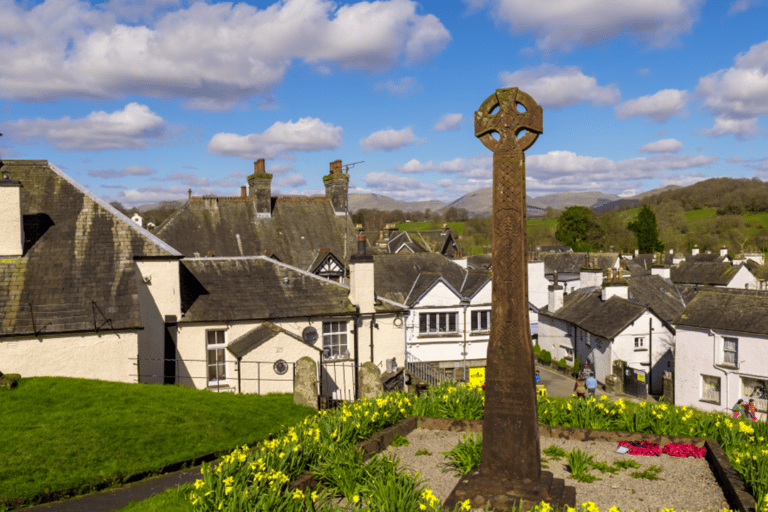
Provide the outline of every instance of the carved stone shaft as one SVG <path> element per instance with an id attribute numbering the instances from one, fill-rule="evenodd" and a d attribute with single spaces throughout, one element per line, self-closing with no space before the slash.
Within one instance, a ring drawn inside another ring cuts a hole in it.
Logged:
<path id="1" fill-rule="evenodd" d="M 525 158 L 522 150 L 506 153 L 494 153 L 493 230 L 492 260 L 493 264 L 491 329 L 488 348 L 486 372 L 486 397 L 483 430 L 483 442 L 484 448 L 482 455 L 481 474 L 509 479 L 538 481 L 541 476 L 541 469 L 535 384 L 533 378 L 534 371 L 528 321 L 527 272 L 525 237 Z"/>

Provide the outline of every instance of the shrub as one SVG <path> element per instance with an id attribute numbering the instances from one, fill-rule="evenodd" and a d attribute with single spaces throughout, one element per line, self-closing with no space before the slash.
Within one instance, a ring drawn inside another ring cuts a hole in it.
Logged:
<path id="1" fill-rule="evenodd" d="M 568 366 L 566 361 L 564 357 L 560 359 L 557 364 L 559 368 L 565 368 Z"/>
<path id="2" fill-rule="evenodd" d="M 541 351 L 541 347 L 537 344 L 533 346 L 533 353 L 535 354 L 539 354 Z"/>
<path id="3" fill-rule="evenodd" d="M 539 354 L 539 357 L 543 362 L 548 363 L 552 360 L 551 355 L 548 350 L 541 350 Z"/>
<path id="4" fill-rule="evenodd" d="M 581 365 L 581 361 L 579 358 L 575 358 L 574 361 L 572 369 L 572 373 L 577 374 L 579 373 Z"/>

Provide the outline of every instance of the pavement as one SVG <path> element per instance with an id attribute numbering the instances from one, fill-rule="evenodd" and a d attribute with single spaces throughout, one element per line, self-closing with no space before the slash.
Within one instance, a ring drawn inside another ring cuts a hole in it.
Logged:
<path id="1" fill-rule="evenodd" d="M 62 501 L 46 504 L 24 509 L 24 512 L 109 512 L 121 509 L 133 502 L 145 500 L 170 488 L 193 482 L 200 477 L 200 466 L 193 468 L 154 477 L 122 487 L 90 494 Z M 546 388 L 549 396 L 568 397 L 572 396 L 575 380 L 569 375 L 563 374 L 548 366 L 544 366 L 537 363 L 535 368 L 540 371 L 541 382 Z M 618 393 L 608 393 L 599 386 L 596 392 L 596 397 L 607 395 L 611 401 L 621 398 L 627 400 L 639 402 L 643 399 Z"/>

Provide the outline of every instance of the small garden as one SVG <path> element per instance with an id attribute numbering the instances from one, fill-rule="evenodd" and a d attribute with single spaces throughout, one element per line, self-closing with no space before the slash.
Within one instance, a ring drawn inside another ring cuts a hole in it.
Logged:
<path id="1" fill-rule="evenodd" d="M 361 453 L 353 448 L 355 443 L 410 416 L 427 416 L 460 419 L 483 419 L 484 395 L 482 389 L 444 384 L 430 389 L 419 397 L 398 393 L 389 393 L 377 399 L 359 401 L 332 411 L 323 411 L 306 419 L 277 438 L 233 451 L 218 465 L 204 465 L 200 480 L 188 488 L 187 500 L 194 511 L 327 511 L 344 509 L 367 511 L 441 511 L 439 500 L 430 491 L 427 483 L 400 470 L 399 461 L 379 455 L 363 462 Z M 722 414 L 705 413 L 687 408 L 662 404 L 611 402 L 605 396 L 602 400 L 539 397 L 539 422 L 549 425 L 708 438 L 717 440 L 757 501 L 761 512 L 768 512 L 768 425 L 733 420 Z M 589 467 L 600 471 L 630 471 L 638 468 L 606 466 L 588 458 L 584 453 L 559 454 L 570 458 L 568 463 L 580 469 L 574 474 L 587 475 Z M 289 483 L 308 470 L 321 484 L 315 491 L 292 488 Z M 659 475 L 652 466 L 636 473 L 638 478 L 655 479 Z M 578 508 L 591 512 L 597 511 L 595 503 L 585 502 Z M 469 468 L 473 455 L 459 455 Z M 479 456 L 478 441 L 475 437 L 470 448 Z M 456 507 L 468 511 L 470 503 L 466 502 Z M 542 504 L 536 511 L 546 511 L 548 507 Z"/>

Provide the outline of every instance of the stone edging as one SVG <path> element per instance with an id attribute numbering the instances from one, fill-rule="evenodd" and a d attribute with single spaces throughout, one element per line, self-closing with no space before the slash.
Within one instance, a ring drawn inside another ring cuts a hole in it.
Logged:
<path id="1" fill-rule="evenodd" d="M 660 445 L 683 442 L 701 447 L 707 447 L 706 459 L 723 491 L 730 508 L 742 512 L 756 512 L 756 503 L 754 498 L 746 489 L 745 484 L 716 440 L 678 436 L 670 436 L 632 432 L 612 431 L 553 426 L 539 424 L 539 436 L 544 437 L 559 438 L 583 441 L 607 441 L 611 442 L 628 441 L 650 441 Z M 406 436 L 417 428 L 458 432 L 482 433 L 483 420 L 459 420 L 440 418 L 411 416 L 398 423 L 375 434 L 368 440 L 358 442 L 355 446 L 364 451 L 364 461 L 385 450 L 396 435 Z M 315 490 L 319 484 L 310 473 L 305 473 L 291 483 L 290 488 L 310 489 Z"/>

